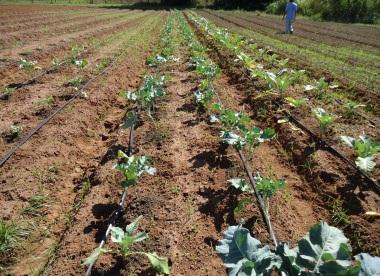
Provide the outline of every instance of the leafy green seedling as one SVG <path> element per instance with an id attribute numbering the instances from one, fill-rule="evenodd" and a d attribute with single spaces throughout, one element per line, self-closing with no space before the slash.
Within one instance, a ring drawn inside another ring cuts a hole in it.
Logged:
<path id="1" fill-rule="evenodd" d="M 77 76 L 79 77 L 76 77 L 72 79 L 68 80 L 68 82 L 67 83 L 72 86 L 77 87 L 78 87 L 82 84 L 84 80 L 82 76 Z"/>
<path id="2" fill-rule="evenodd" d="M 356 102 L 349 101 L 343 105 L 344 111 L 344 116 L 347 118 L 352 118 L 354 115 L 356 110 L 361 107 L 365 107 L 367 105 L 362 104 L 354 103 Z"/>
<path id="3" fill-rule="evenodd" d="M 35 66 L 37 63 L 37 61 L 29 61 L 25 59 L 21 59 L 18 63 L 19 64 L 19 68 L 29 70 L 35 69 L 36 68 Z"/>
<path id="4" fill-rule="evenodd" d="M 165 75 L 157 78 L 153 76 L 148 75 L 144 77 L 144 81 L 142 85 L 138 90 L 134 92 L 130 91 L 122 91 L 119 95 L 127 97 L 131 101 L 137 102 L 141 107 L 147 111 L 149 117 L 153 119 L 151 115 L 153 111 L 156 98 L 161 97 L 165 95 L 164 86 L 165 81 L 168 79 Z"/>
<path id="5" fill-rule="evenodd" d="M 111 227 L 111 241 L 118 246 L 118 250 L 125 259 L 127 259 L 131 256 L 136 255 L 142 255 L 148 258 L 152 268 L 158 272 L 168 275 L 170 271 L 167 258 L 158 256 L 155 252 L 133 251 L 134 244 L 141 242 L 148 238 L 148 235 L 144 232 L 137 232 L 138 228 L 138 224 L 142 217 L 141 215 L 131 223 L 125 227 L 125 232 L 122 228 L 116 227 Z M 98 258 L 102 255 L 113 251 L 109 249 L 97 248 L 92 253 L 82 264 L 87 266 L 94 265 Z"/>
<path id="6" fill-rule="evenodd" d="M 17 124 L 12 124 L 10 127 L 10 131 L 11 135 L 16 137 L 19 136 L 19 135 L 22 131 L 22 126 L 16 125 Z"/>
<path id="7" fill-rule="evenodd" d="M 289 104 L 291 106 L 297 108 L 301 107 L 305 105 L 305 100 L 301 99 L 297 99 L 290 97 L 286 97 L 285 99 Z"/>
<path id="8" fill-rule="evenodd" d="M 226 131 L 221 131 L 220 137 L 221 137 L 223 142 L 227 144 L 231 145 L 237 150 L 241 150 L 246 143 L 246 141 L 241 137 L 239 135 L 232 132 Z"/>
<path id="9" fill-rule="evenodd" d="M 360 135 L 358 139 L 348 136 L 341 136 L 342 142 L 356 151 L 357 158 L 355 162 L 357 166 L 361 169 L 366 172 L 372 172 L 376 165 L 375 159 L 376 155 L 380 152 L 380 142 L 372 140 L 364 135 Z"/>
<path id="10" fill-rule="evenodd" d="M 156 169 L 150 166 L 150 161 L 148 157 L 144 156 L 139 157 L 137 156 L 130 156 L 126 155 L 123 151 L 119 150 L 118 153 L 118 157 L 121 161 L 119 163 L 114 165 L 113 168 L 118 170 L 123 173 L 126 179 L 121 183 L 122 187 L 125 189 L 136 184 L 139 178 L 145 173 L 152 175 L 156 174 Z"/>
<path id="11" fill-rule="evenodd" d="M 328 127 L 329 127 L 333 124 L 332 123 L 338 118 L 333 115 L 329 114 L 322 108 L 316 108 L 312 110 L 312 111 L 319 124 L 320 132 L 321 136 L 324 134 Z"/>
<path id="12" fill-rule="evenodd" d="M 54 100 L 54 97 L 51 95 L 42 99 L 37 102 L 37 105 L 45 105 L 50 106 Z"/>

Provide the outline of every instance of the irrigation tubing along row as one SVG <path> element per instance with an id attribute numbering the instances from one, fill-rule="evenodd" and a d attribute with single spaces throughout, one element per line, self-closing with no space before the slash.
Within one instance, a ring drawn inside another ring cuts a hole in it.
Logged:
<path id="1" fill-rule="evenodd" d="M 380 186 L 377 181 L 372 178 L 366 173 L 361 170 L 351 161 L 341 153 L 330 145 L 323 139 L 317 135 L 315 133 L 302 123 L 288 111 L 286 111 L 287 116 L 301 128 L 309 134 L 314 140 L 318 141 L 319 145 L 326 149 L 349 165 L 351 167 L 357 171 L 361 176 L 363 176 L 366 181 L 371 184 L 371 186 L 379 192 L 380 192 Z M 274 103 L 276 104 L 279 109 L 280 107 L 281 103 Z M 245 72 L 245 75 L 250 78 L 251 78 L 251 76 Z M 362 114 L 358 113 L 357 114 L 361 116 L 361 115 Z M 369 121 L 373 124 L 374 122 Z M 215 50 L 219 51 L 218 49 Z"/>
<path id="2" fill-rule="evenodd" d="M 127 189 L 125 189 L 123 193 L 117 209 L 112 213 L 110 218 L 109 221 L 107 229 L 98 247 L 99 250 L 103 248 L 106 243 L 112 227 L 123 212 L 124 212 L 125 208 L 124 206 L 127 195 Z M 134 151 L 134 130 L 136 123 L 136 122 L 132 124 L 130 128 L 129 139 L 127 156 L 132 156 Z M 90 264 L 86 271 L 85 276 L 90 276 L 92 271 L 92 269 L 95 264 L 96 263 L 91 263 L 93 264 Z"/>
<path id="3" fill-rule="evenodd" d="M 255 196 L 259 205 L 259 209 L 263 217 L 269 233 L 271 238 L 273 241 L 275 247 L 279 246 L 278 245 L 277 239 L 272 226 L 270 218 L 267 211 L 262 197 L 257 189 L 256 181 L 255 181 L 249 164 L 244 154 L 241 150 L 237 150 L 240 158 L 243 164 L 244 169 L 249 179 L 252 188 L 255 194 Z M 217 99 L 220 104 L 223 104 L 219 95 L 215 89 L 215 92 Z"/>
<path id="4" fill-rule="evenodd" d="M 84 92 L 85 89 L 93 82 L 103 75 L 114 66 L 120 57 L 121 57 L 122 53 L 121 54 L 114 58 L 113 62 L 108 65 L 104 70 L 93 78 L 88 81 L 85 85 L 66 102 L 52 113 L 40 123 L 33 129 L 29 132 L 29 134 L 18 143 L 14 148 L 7 152 L 7 154 L 1 159 L 0 160 L 0 167 L 2 167 L 15 153 L 24 144 L 36 133 L 51 120 L 67 106 L 71 103 Z"/>

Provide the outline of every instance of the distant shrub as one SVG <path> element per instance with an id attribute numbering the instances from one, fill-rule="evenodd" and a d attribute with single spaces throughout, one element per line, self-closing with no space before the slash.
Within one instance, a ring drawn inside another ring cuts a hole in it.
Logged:
<path id="1" fill-rule="evenodd" d="M 380 0 L 354 0 L 356 1 L 348 0 L 300 0 L 295 2 L 299 3 L 299 13 L 308 16 L 325 20 L 358 23 L 376 23 L 380 18 Z M 287 1 L 288 0 L 278 0 L 268 5 L 266 10 L 268 13 L 279 14 L 283 14 Z"/>

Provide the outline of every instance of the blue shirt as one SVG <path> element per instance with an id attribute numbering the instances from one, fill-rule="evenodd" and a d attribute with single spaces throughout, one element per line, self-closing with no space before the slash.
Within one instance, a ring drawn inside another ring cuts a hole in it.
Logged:
<path id="1" fill-rule="evenodd" d="M 292 2 L 289 2 L 286 7 L 285 11 L 287 19 L 292 20 L 294 19 L 296 15 L 297 9 L 298 8 L 296 3 Z"/>

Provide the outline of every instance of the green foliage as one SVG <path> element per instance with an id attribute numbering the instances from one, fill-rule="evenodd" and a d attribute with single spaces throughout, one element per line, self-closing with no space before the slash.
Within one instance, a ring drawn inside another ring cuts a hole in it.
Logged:
<path id="1" fill-rule="evenodd" d="M 20 238 L 21 238 L 27 235 L 27 232 L 15 224 L 15 223 L 3 221 L 4 220 L 0 219 L 0 255 L 2 255 L 17 247 L 19 244 Z"/>
<path id="2" fill-rule="evenodd" d="M 45 105 L 49 106 L 53 103 L 54 99 L 55 98 L 51 95 L 49 96 L 48 96 L 44 98 L 43 98 L 37 102 L 37 105 Z"/>
<path id="3" fill-rule="evenodd" d="M 19 136 L 19 135 L 22 131 L 22 126 L 14 124 L 13 123 L 10 127 L 10 131 L 11 135 L 16 137 Z"/>
<path id="4" fill-rule="evenodd" d="M 265 201 L 269 200 L 277 191 L 285 187 L 286 182 L 284 181 L 286 180 L 272 180 L 271 178 L 267 177 L 262 177 L 258 174 L 255 178 L 256 183 L 258 191 L 259 191 Z"/>
<path id="5" fill-rule="evenodd" d="M 78 76 L 76 77 L 71 79 L 67 81 L 67 84 L 75 87 L 79 87 L 83 82 L 84 80 L 82 76 Z"/>
<path id="6" fill-rule="evenodd" d="M 333 115 L 329 114 L 322 108 L 316 108 L 312 110 L 313 113 L 318 122 L 319 122 L 320 132 L 321 135 L 324 134 L 324 133 L 328 127 L 330 127 L 332 123 L 336 120 L 336 117 Z"/>
<path id="7" fill-rule="evenodd" d="M 297 99 L 290 97 L 286 97 L 285 100 L 293 107 L 297 108 L 301 107 L 305 105 L 305 100 L 301 99 Z"/>
<path id="8" fill-rule="evenodd" d="M 150 75 L 146 75 L 142 84 L 137 91 L 133 92 L 129 91 L 124 92 L 123 90 L 119 95 L 127 97 L 131 101 L 136 101 L 141 107 L 147 111 L 150 116 L 152 112 L 154 107 L 156 98 L 161 97 L 165 95 L 164 84 L 168 77 L 163 76 L 159 77 L 155 77 Z"/>
<path id="9" fill-rule="evenodd" d="M 342 142 L 355 150 L 357 157 L 355 162 L 358 167 L 363 170 L 367 172 L 371 172 L 376 166 L 375 159 L 376 155 L 380 152 L 380 142 L 374 140 L 365 136 L 366 135 L 361 135 L 358 139 L 348 136 L 341 136 Z"/>
<path id="10" fill-rule="evenodd" d="M 224 232 L 224 239 L 219 241 L 219 243 L 216 247 L 216 251 L 221 258 L 228 269 L 230 276 L 241 275 L 270 275 L 275 271 L 283 272 L 287 275 L 375 275 L 373 273 L 378 271 L 379 257 L 372 257 L 367 254 L 360 254 L 352 258 L 350 246 L 342 231 L 323 222 L 313 226 L 307 234 L 298 242 L 298 246 L 292 249 L 285 243 L 281 243 L 275 250 L 271 250 L 267 245 L 263 246 L 260 241 L 254 238 L 250 235 L 249 230 L 241 226 L 231 226 Z M 358 261 L 356 265 L 354 259 Z"/>
<path id="11" fill-rule="evenodd" d="M 298 0 L 299 8 L 299 13 L 304 15 L 313 17 L 314 18 L 332 21 L 336 21 L 358 23 L 358 22 L 365 23 L 375 23 L 379 19 L 380 11 L 380 0 L 357 0 L 353 1 L 349 0 Z M 267 6 L 266 11 L 273 14 L 283 14 L 288 0 L 277 0 Z"/>
<path id="12" fill-rule="evenodd" d="M 147 257 L 150 263 L 152 268 L 158 272 L 168 275 L 170 271 L 167 258 L 158 256 L 155 252 L 133 251 L 133 246 L 137 243 L 141 242 L 148 238 L 148 235 L 144 232 L 137 232 L 139 221 L 143 218 L 140 216 L 131 223 L 126 226 L 124 231 L 122 228 L 113 226 L 110 228 L 111 234 L 111 241 L 117 245 L 120 252 L 125 259 L 132 255 L 142 255 Z M 87 266 L 94 265 L 99 257 L 104 254 L 114 252 L 110 249 L 96 248 L 92 253 L 82 264 Z"/>
<path id="13" fill-rule="evenodd" d="M 351 118 L 354 117 L 355 113 L 356 110 L 361 107 L 365 107 L 367 105 L 357 103 L 352 101 L 350 101 L 346 103 L 343 105 L 344 112 L 344 116 L 347 118 Z"/>
<path id="14" fill-rule="evenodd" d="M 148 157 L 144 156 L 139 157 L 135 156 L 130 156 L 126 155 L 123 151 L 119 150 L 118 153 L 118 157 L 121 161 L 119 163 L 114 165 L 113 168 L 118 170 L 123 173 L 126 179 L 121 183 L 122 187 L 125 189 L 136 184 L 139 178 L 145 173 L 152 175 L 156 174 L 156 169 L 150 166 L 150 161 Z"/>
<path id="15" fill-rule="evenodd" d="M 19 68 L 29 70 L 36 69 L 35 65 L 37 64 L 37 61 L 29 61 L 25 59 L 21 59 L 18 63 L 19 64 Z"/>

